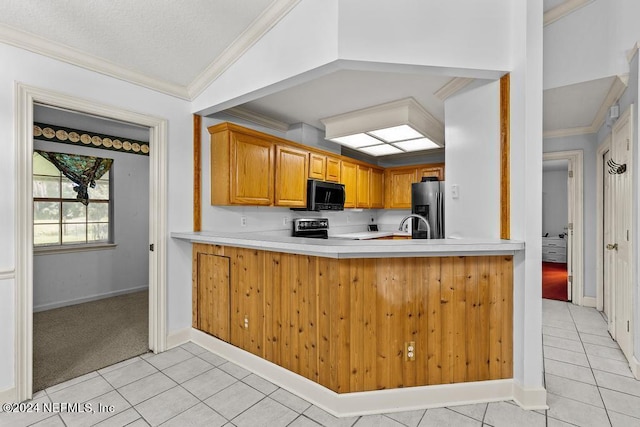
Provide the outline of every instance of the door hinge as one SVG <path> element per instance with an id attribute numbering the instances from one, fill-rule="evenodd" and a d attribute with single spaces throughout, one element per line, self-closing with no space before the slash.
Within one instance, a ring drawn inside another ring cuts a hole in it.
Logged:
<path id="1" fill-rule="evenodd" d="M 630 323 L 631 322 L 627 321 L 627 332 L 630 332 Z"/>
<path id="2" fill-rule="evenodd" d="M 568 275 L 568 282 L 572 282 L 572 275 Z"/>
<path id="3" fill-rule="evenodd" d="M 573 171 L 571 170 L 569 171 L 568 172 L 568 176 L 569 178 L 573 178 Z"/>
<path id="4" fill-rule="evenodd" d="M 149 250 L 152 252 L 153 252 L 155 247 L 154 244 L 150 244 L 149 246 Z"/>
<path id="5" fill-rule="evenodd" d="M 629 241 L 629 230 L 626 230 L 626 241 Z"/>
<path id="6" fill-rule="evenodd" d="M 571 230 L 573 230 L 573 223 L 569 223 L 568 225 L 568 229 Z"/>

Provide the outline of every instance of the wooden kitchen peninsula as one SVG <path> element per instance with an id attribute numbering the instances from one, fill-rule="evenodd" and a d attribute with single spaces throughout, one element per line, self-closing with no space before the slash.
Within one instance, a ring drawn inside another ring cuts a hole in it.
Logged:
<path id="1" fill-rule="evenodd" d="M 203 331 L 339 393 L 343 393 L 512 378 L 513 254 L 524 247 L 522 243 L 511 241 L 471 241 L 452 239 L 425 241 L 349 241 L 251 235 L 240 233 L 199 233 L 172 233 L 172 237 L 191 241 L 193 245 L 193 327 Z"/>

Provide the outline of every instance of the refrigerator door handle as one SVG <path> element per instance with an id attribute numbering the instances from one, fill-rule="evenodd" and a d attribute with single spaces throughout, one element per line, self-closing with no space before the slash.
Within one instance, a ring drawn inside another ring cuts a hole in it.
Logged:
<path id="1" fill-rule="evenodd" d="M 438 217 L 437 230 L 437 234 L 436 238 L 444 238 L 444 234 L 443 219 L 444 212 L 443 193 L 438 191 L 437 196 L 437 208 L 438 212 L 437 219 Z"/>

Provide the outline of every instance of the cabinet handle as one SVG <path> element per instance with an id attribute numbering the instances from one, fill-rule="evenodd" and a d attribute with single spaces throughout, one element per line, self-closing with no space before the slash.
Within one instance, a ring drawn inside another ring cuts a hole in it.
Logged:
<path id="1" fill-rule="evenodd" d="M 611 250 L 617 250 L 618 248 L 618 244 L 616 243 L 614 244 L 608 244 L 606 245 L 606 249 Z"/>

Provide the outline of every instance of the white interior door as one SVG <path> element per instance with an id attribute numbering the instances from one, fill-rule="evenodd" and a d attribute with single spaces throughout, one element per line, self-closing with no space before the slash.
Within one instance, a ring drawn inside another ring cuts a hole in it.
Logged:
<path id="1" fill-rule="evenodd" d="M 613 171 L 613 204 L 614 208 L 613 247 L 609 247 L 614 254 L 614 320 L 615 338 L 629 361 L 633 355 L 632 330 L 632 226 L 632 196 L 631 131 L 630 112 L 628 109 L 614 125 L 612 135 L 611 160 L 616 163 L 609 168 Z M 615 165 L 626 165 L 626 170 L 621 166 Z"/>
<path id="2" fill-rule="evenodd" d="M 614 267 L 615 251 L 606 247 L 614 243 L 613 229 L 614 218 L 613 213 L 613 183 L 614 175 L 608 173 L 609 166 L 607 166 L 607 162 L 611 159 L 611 151 L 607 150 L 603 155 L 603 172 L 602 176 L 603 192 L 602 198 L 603 202 L 603 253 L 603 312 L 608 322 L 608 330 L 615 339 L 615 331 L 613 321 L 613 306 L 614 290 L 612 285 L 614 282 Z"/>
<path id="3" fill-rule="evenodd" d="M 567 244 L 566 251 L 567 272 L 568 276 L 567 281 L 567 301 L 573 301 L 572 289 L 573 275 L 573 230 L 575 203 L 574 186 L 572 185 L 573 175 L 573 163 L 570 159 L 568 163 L 567 186 L 567 213 L 568 213 L 566 234 Z"/>

